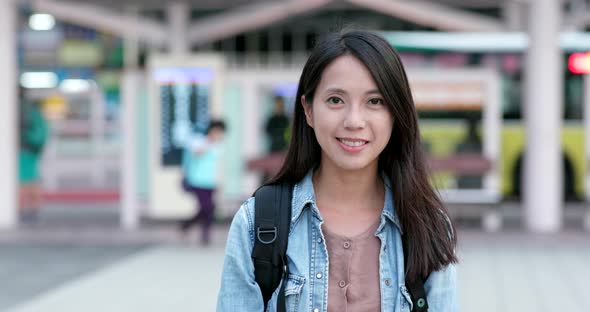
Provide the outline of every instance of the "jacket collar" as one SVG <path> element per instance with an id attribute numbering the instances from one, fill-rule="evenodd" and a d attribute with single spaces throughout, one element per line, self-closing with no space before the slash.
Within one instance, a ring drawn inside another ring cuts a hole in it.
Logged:
<path id="1" fill-rule="evenodd" d="M 292 223 L 297 220 L 306 208 L 316 209 L 317 205 L 316 204 L 315 195 L 312 178 L 314 170 L 312 168 L 301 181 L 294 185 L 292 205 Z M 382 173 L 381 176 L 384 182 L 385 188 L 385 201 L 381 216 L 381 219 L 387 219 L 397 226 L 401 234 L 402 230 L 401 225 L 393 204 L 393 195 L 391 189 L 391 184 L 390 180 L 386 175 Z M 319 218 L 321 218 L 318 213 Z"/>

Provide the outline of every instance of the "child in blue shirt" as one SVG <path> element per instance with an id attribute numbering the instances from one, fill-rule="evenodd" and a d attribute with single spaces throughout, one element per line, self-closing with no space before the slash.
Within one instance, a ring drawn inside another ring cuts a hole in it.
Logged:
<path id="1" fill-rule="evenodd" d="M 213 200 L 213 196 L 218 184 L 218 164 L 222 154 L 222 140 L 224 136 L 226 127 L 223 121 L 216 120 L 211 122 L 205 136 L 197 136 L 188 142 L 183 157 L 183 171 L 184 177 L 182 182 L 184 190 L 194 195 L 198 203 L 199 210 L 194 216 L 188 219 L 181 221 L 180 228 L 182 236 L 185 237 L 192 226 L 198 222 L 202 222 L 202 232 L 201 241 L 204 246 L 210 244 L 210 229 L 213 221 L 215 205 Z"/>

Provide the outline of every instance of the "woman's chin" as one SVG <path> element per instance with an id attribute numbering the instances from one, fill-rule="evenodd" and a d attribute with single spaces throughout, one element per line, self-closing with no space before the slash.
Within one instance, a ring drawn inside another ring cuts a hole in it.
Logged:
<path id="1" fill-rule="evenodd" d="M 372 167 L 370 166 L 371 162 L 367 161 L 365 161 L 358 159 L 360 160 L 347 161 L 345 160 L 334 162 L 335 167 L 339 169 L 339 170 L 350 171 L 360 171 L 368 169 Z"/>

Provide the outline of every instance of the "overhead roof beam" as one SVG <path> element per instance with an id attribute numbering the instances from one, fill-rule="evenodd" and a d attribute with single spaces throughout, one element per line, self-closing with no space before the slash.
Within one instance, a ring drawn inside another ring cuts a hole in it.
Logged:
<path id="1" fill-rule="evenodd" d="M 444 5 L 428 1 L 388 0 L 346 0 L 356 5 L 405 20 L 413 22 L 420 25 L 429 26 L 440 30 L 449 31 L 467 31 L 471 32 L 486 31 L 500 31 L 505 30 L 504 24 L 497 19 L 492 18 L 485 15 L 469 12 Z"/>
<path id="2" fill-rule="evenodd" d="M 264 27 L 292 16 L 312 11 L 322 7 L 333 0 L 290 0 L 288 1 L 279 1 L 256 3 L 240 7 L 209 17 L 205 17 L 193 23 L 189 28 L 187 33 L 188 41 L 192 44 L 196 45 L 218 40 L 231 36 Z"/>
<path id="3" fill-rule="evenodd" d="M 32 0 L 32 8 L 37 11 L 50 14 L 61 20 L 74 24 L 112 33 L 121 37 L 136 36 L 141 40 L 160 46 L 168 44 L 168 35 L 167 28 L 163 25 L 147 18 L 135 17 L 94 5 L 69 2 L 68 3 L 52 0 Z"/>

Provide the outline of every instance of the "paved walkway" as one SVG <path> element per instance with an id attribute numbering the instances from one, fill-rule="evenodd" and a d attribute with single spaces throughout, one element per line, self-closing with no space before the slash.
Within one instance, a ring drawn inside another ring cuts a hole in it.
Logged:
<path id="1" fill-rule="evenodd" d="M 461 263 L 458 270 L 460 298 L 462 311 L 490 312 L 495 311 L 509 312 L 514 311 L 556 312 L 567 311 L 585 312 L 590 311 L 590 298 L 587 293 L 590 276 L 590 239 L 586 233 L 550 236 L 534 236 L 519 234 L 501 234 L 492 236 L 488 235 L 465 233 L 465 241 L 459 249 Z"/>
<path id="2" fill-rule="evenodd" d="M 205 249 L 166 246 L 152 248 L 135 254 L 96 271 L 80 276 L 7 310 L 13 312 L 86 311 L 84 312 L 125 311 L 159 312 L 164 311 L 215 311 L 216 292 L 219 288 L 223 250 L 217 247 Z"/>
<path id="3" fill-rule="evenodd" d="M 147 311 L 214 311 L 223 257 L 223 247 L 228 226 L 215 227 L 213 246 L 206 248 L 179 244 L 173 224 L 152 224 L 137 232 L 127 232 L 117 228 L 117 219 L 104 216 L 101 222 L 76 221 L 63 223 L 46 219 L 34 226 L 28 226 L 16 231 L 0 232 L 0 311 L 19 312 L 50 312 L 107 311 L 112 312 Z M 590 298 L 587 294 L 590 275 L 590 234 L 579 230 L 553 235 L 533 235 L 511 230 L 493 234 L 485 234 L 473 229 L 460 231 L 459 253 L 461 262 L 458 270 L 461 311 L 494 312 L 562 312 L 590 312 Z"/>
<path id="4" fill-rule="evenodd" d="M 53 292 L 59 285 L 72 282 L 79 277 L 94 273 L 102 268 L 124 261 L 129 257 L 147 248 L 147 246 L 136 245 L 116 246 L 112 245 L 104 246 L 98 245 L 90 246 L 66 244 L 30 244 L 22 245 L 0 245 L 0 311 L 5 311 L 10 306 L 31 300 L 36 297 L 43 294 Z"/>
<path id="5" fill-rule="evenodd" d="M 142 311 L 214 311 L 223 255 L 223 244 L 218 241 L 215 245 L 207 248 L 167 244 L 143 245 L 125 245 L 75 246 L 64 244 L 38 246 L 2 245 L 0 256 L 0 310 L 13 312 Z M 459 288 L 462 311 L 495 312 L 556 311 L 581 312 L 590 311 L 590 298 L 587 294 L 587 284 L 590 279 L 590 240 L 584 232 L 543 237 L 517 233 L 492 235 L 464 231 L 460 245 Z M 18 263 L 29 263 L 28 267 Z"/>

